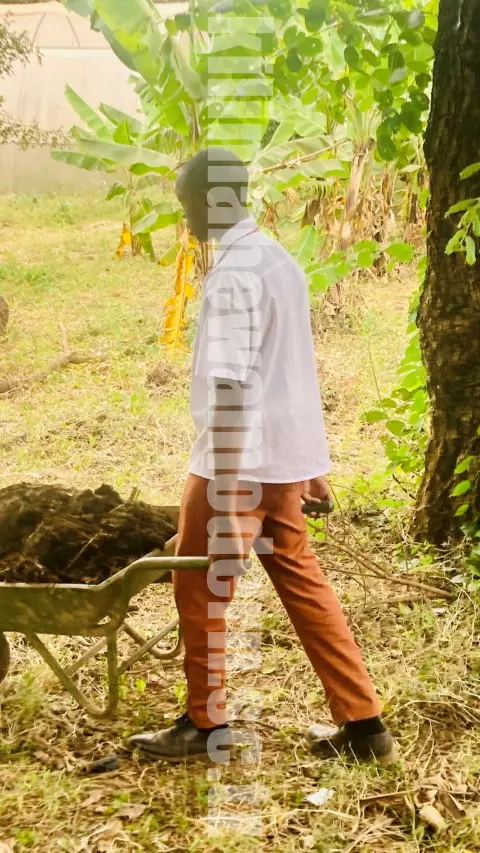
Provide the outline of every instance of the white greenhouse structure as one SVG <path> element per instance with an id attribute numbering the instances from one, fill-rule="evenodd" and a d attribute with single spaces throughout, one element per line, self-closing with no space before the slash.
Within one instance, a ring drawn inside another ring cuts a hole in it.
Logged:
<path id="1" fill-rule="evenodd" d="M 4 108 L 12 115 L 27 123 L 36 121 L 43 129 L 53 130 L 61 127 L 68 131 L 79 119 L 66 100 L 64 93 L 67 82 L 88 103 L 95 108 L 103 102 L 130 113 L 136 113 L 137 97 L 132 87 L 127 84 L 130 72 L 116 57 L 102 35 L 90 29 L 89 20 L 66 10 L 59 1 L 17 5 L 0 5 L 0 18 L 10 14 L 17 29 L 27 31 L 41 52 L 42 58 L 41 65 L 34 59 L 26 66 L 19 65 L 14 75 L 0 82 L 0 93 L 5 99 Z M 36 193 L 61 190 L 78 192 L 102 181 L 106 177 L 52 161 L 48 148 L 33 148 L 24 152 L 12 145 L 0 146 L 0 193 Z M 185 9 L 186 3 L 161 3 L 158 8 L 164 17 L 170 17 Z"/>

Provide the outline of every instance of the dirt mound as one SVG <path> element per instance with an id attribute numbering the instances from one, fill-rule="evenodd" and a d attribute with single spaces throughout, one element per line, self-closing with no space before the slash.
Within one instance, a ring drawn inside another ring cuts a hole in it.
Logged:
<path id="1" fill-rule="evenodd" d="M 104 485 L 95 491 L 72 491 L 56 486 L 39 486 L 22 483 L 0 490 L 0 582 L 51 583 L 77 583 L 98 584 L 133 561 L 156 549 L 161 549 L 177 530 L 172 519 L 162 508 L 139 502 L 124 501 L 111 487 Z"/>

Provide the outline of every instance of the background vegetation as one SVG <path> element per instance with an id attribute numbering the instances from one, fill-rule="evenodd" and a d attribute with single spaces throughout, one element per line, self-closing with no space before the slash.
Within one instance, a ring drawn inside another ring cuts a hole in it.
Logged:
<path id="1" fill-rule="evenodd" d="M 150 0 L 73 0 L 68 4 L 92 20 L 130 71 L 142 108 L 130 117 L 105 104 L 95 111 L 68 87 L 66 95 L 80 117 L 70 147 L 53 153 L 56 159 L 106 174 L 107 197 L 8 198 L 1 201 L 0 289 L 11 311 L 0 345 L 4 380 L 0 421 L 1 486 L 25 480 L 92 488 L 106 481 L 126 495 L 138 486 L 145 501 L 169 504 L 179 501 L 193 434 L 188 410 L 189 358 L 208 252 L 189 241 L 171 187 L 177 166 L 208 141 L 240 142 L 251 172 L 254 213 L 296 256 L 309 278 L 316 351 L 334 465 L 332 483 L 339 506 L 329 524 L 311 524 L 312 543 L 341 598 L 377 686 L 387 720 L 401 743 L 401 763 L 389 770 L 313 761 L 299 735 L 311 719 L 328 722 L 328 711 L 289 624 L 257 566 L 242 584 L 230 628 L 240 629 L 242 600 L 261 603 L 262 660 L 260 670 L 240 671 L 231 660 L 231 702 L 242 720 L 242 688 L 255 686 L 263 696 L 261 761 L 253 767 L 226 771 L 221 784 L 257 784 L 264 835 L 256 840 L 235 831 L 207 833 L 209 781 L 203 769 L 136 765 L 122 746 L 130 731 L 164 724 L 183 710 L 184 682 L 177 662 L 163 668 L 139 665 L 122 682 L 123 700 L 118 721 L 94 727 L 59 690 L 38 657 L 15 637 L 13 674 L 2 688 L 0 825 L 6 851 L 241 851 L 415 852 L 470 853 L 479 846 L 478 640 L 479 532 L 477 415 L 479 387 L 477 254 L 480 105 L 478 0 L 456 3 L 401 0 L 311 0 L 305 7 L 275 0 L 267 5 L 273 27 L 261 30 L 265 3 L 234 7 L 259 20 L 259 39 L 244 39 L 228 2 L 217 13 L 225 31 L 208 38 L 205 11 L 195 5 L 163 26 Z M 240 43 L 244 55 L 260 61 L 261 77 L 273 84 L 272 98 L 238 101 L 228 88 L 236 66 L 212 85 L 206 76 L 209 59 L 230 62 Z M 155 589 L 139 602 L 138 624 L 152 633 L 172 612 L 171 591 Z M 114 751 L 121 756 L 121 771 L 97 782 L 81 772 L 88 761 Z M 91 361 L 51 372 L 48 365 L 65 349 L 90 354 Z M 83 675 L 83 687 L 96 696 L 102 691 L 101 656 Z M 257 119 L 257 138 L 238 139 L 237 110 Z M 227 786 L 222 808 L 235 819 L 249 814 L 250 804 L 233 802 Z M 65 664 L 79 651 L 76 641 L 56 638 L 54 647 Z M 322 786 L 334 791 L 324 807 L 307 805 L 303 798 Z"/>

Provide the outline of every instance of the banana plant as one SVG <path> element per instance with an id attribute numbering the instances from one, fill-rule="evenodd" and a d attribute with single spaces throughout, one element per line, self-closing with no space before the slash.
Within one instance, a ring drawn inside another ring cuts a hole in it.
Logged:
<path id="1" fill-rule="evenodd" d="M 91 171 L 100 171 L 114 175 L 116 179 L 107 192 L 106 199 L 121 197 L 125 205 L 128 222 L 124 223 L 117 254 L 122 256 L 129 247 L 133 254 L 139 254 L 142 249 L 153 259 L 154 255 L 151 232 L 178 222 L 181 218 L 181 211 L 178 205 L 170 201 L 155 202 L 154 197 L 163 188 L 166 176 L 171 174 L 177 163 L 175 157 L 151 148 L 148 122 L 143 125 L 138 119 L 103 103 L 97 113 L 68 85 L 65 92 L 68 101 L 84 124 L 88 127 L 88 131 L 76 126 L 72 130 L 78 149 L 52 152 L 52 157 L 56 160 Z"/>
<path id="2" fill-rule="evenodd" d="M 264 4 L 248 4 L 249 21 L 259 24 L 252 36 L 243 31 L 242 5 L 229 0 L 209 10 L 202 4 L 190 3 L 188 10 L 163 22 L 151 0 L 63 0 L 66 6 L 90 17 L 91 25 L 103 33 L 117 55 L 133 73 L 133 80 L 146 119 L 138 136 L 128 127 L 131 141 L 119 140 L 121 132 L 116 126 L 117 139 L 102 138 L 97 127 L 90 136 L 77 130 L 77 153 L 94 159 L 106 171 L 126 168 L 135 178 L 159 174 L 172 179 L 176 165 L 209 143 L 233 148 L 250 166 L 254 203 L 258 212 L 313 181 L 336 183 L 347 193 L 350 184 L 353 212 L 369 159 L 364 149 L 355 151 L 348 133 L 349 105 L 353 102 L 361 113 L 376 112 L 374 148 L 376 159 L 403 167 L 408 164 L 409 137 L 421 134 L 429 103 L 427 94 L 435 34 L 432 13 L 436 0 L 417 0 L 415 10 L 411 0 L 310 0 L 300 8 L 290 0 L 273 0 L 267 6 L 275 26 L 266 27 Z M 350 267 L 343 250 L 326 259 L 327 270 L 306 265 L 313 286 L 321 289 Z M 154 204 L 131 223 L 133 236 L 169 224 L 179 211 L 166 211 Z M 238 79 L 238 52 L 261 70 L 252 85 Z M 376 254 L 371 245 L 351 252 L 363 265 Z M 272 118 L 278 123 L 272 138 L 264 145 L 265 132 Z M 218 79 L 211 79 L 211 67 L 220 68 Z M 132 190 L 117 190 L 131 199 Z"/>
<path id="3" fill-rule="evenodd" d="M 347 249 L 334 252 L 324 259 L 320 259 L 320 250 L 325 239 L 314 225 L 306 225 L 301 230 L 292 251 L 295 258 L 304 271 L 310 283 L 310 291 L 313 298 L 321 297 L 333 286 L 357 270 L 373 266 L 376 259 L 381 255 L 381 248 L 378 242 L 374 240 L 366 240 L 358 242 Z"/>
<path id="4" fill-rule="evenodd" d="M 118 58 L 133 72 L 137 73 L 154 85 L 158 79 L 162 65 L 162 50 L 165 38 L 162 28 L 162 20 L 152 0 L 62 0 L 64 6 L 82 16 L 90 18 L 92 29 L 101 32 Z"/>

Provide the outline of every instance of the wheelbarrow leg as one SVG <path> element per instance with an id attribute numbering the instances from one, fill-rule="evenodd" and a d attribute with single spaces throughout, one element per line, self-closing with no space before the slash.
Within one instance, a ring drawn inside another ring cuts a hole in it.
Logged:
<path id="1" fill-rule="evenodd" d="M 123 628 L 139 646 L 139 647 L 129 658 L 122 662 L 119 668 L 119 674 L 123 673 L 131 667 L 135 663 L 148 653 L 152 653 L 154 646 L 177 626 L 179 621 L 177 617 L 172 620 L 157 634 L 146 642 L 141 635 L 127 623 L 124 624 Z M 155 656 L 158 659 L 170 659 L 176 656 L 182 647 L 183 642 L 180 631 L 178 640 L 174 649 L 164 653 L 156 651 Z"/>
<path id="2" fill-rule="evenodd" d="M 103 638 L 89 648 L 81 657 L 65 669 L 66 674 L 70 676 L 74 675 L 80 668 L 90 660 L 104 650 L 107 646 L 107 642 L 106 638 Z"/>
<path id="3" fill-rule="evenodd" d="M 91 702 L 79 689 L 75 683 L 45 645 L 36 634 L 24 634 L 30 643 L 41 656 L 57 677 L 62 685 L 85 711 L 92 716 L 97 718 L 106 717 L 114 713 L 118 703 L 118 670 L 117 647 L 117 638 L 116 633 L 107 638 L 108 689 L 108 700 L 106 708 L 102 708 Z"/>
<path id="4" fill-rule="evenodd" d="M 9 668 L 10 660 L 10 651 L 9 644 L 6 637 L 4 633 L 0 632 L 0 683 L 4 680 L 7 674 Z"/>
<path id="5" fill-rule="evenodd" d="M 141 649 L 142 653 L 140 657 L 149 652 L 154 657 L 158 660 L 170 660 L 175 658 L 181 653 L 183 646 L 183 642 L 181 629 L 179 629 L 178 639 L 174 647 L 170 649 L 160 651 L 151 646 L 152 640 L 155 644 L 159 642 L 172 630 L 179 625 L 179 619 L 177 618 L 171 622 L 162 631 L 149 641 L 128 622 L 122 623 L 117 630 L 117 636 L 124 631 Z M 104 650 L 107 645 L 107 640 L 104 637 L 92 646 L 80 657 L 72 664 L 65 669 L 67 675 L 72 676 L 90 660 Z M 128 667 L 139 659 L 138 654 L 133 662 L 129 659 Z M 121 672 L 125 671 L 122 667 Z"/>
<path id="6" fill-rule="evenodd" d="M 178 617 L 173 620 L 159 633 L 149 641 L 128 622 L 124 622 L 123 629 L 142 649 L 146 649 L 144 653 L 149 653 L 158 660 L 169 660 L 177 657 L 180 653 L 183 647 L 182 632 L 180 627 L 175 646 L 167 650 L 157 650 L 154 646 L 150 646 L 153 640 L 156 644 L 162 639 L 172 630 L 179 625 L 179 619 Z M 148 649 L 144 648 L 148 643 Z"/>
<path id="7" fill-rule="evenodd" d="M 117 632 L 115 632 L 107 638 L 107 658 L 108 680 L 108 703 L 104 716 L 113 715 L 118 705 L 119 691 L 119 673 L 118 662 L 117 639 Z"/>

